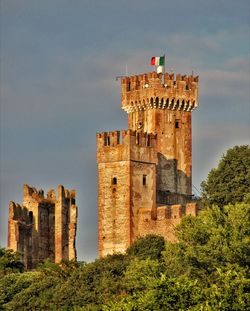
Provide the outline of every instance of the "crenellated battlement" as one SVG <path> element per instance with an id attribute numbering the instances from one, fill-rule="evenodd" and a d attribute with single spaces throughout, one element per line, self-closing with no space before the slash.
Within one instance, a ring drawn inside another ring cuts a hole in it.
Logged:
<path id="1" fill-rule="evenodd" d="M 28 184 L 24 184 L 23 189 L 23 196 L 26 197 L 24 196 L 37 197 L 44 198 L 44 191 L 42 189 L 38 190 L 34 187 L 29 186 Z"/>
<path id="2" fill-rule="evenodd" d="M 38 190 L 34 187 L 28 186 L 30 185 L 25 184 L 23 187 L 23 198 L 24 202 L 31 199 L 36 201 L 39 203 L 43 203 L 41 202 L 48 203 L 54 203 L 58 200 L 63 199 L 72 199 L 73 202 L 75 199 L 76 191 L 74 190 L 70 190 L 66 189 L 61 185 L 58 186 L 58 196 L 56 196 L 56 192 L 54 189 L 50 189 L 47 193 L 46 197 L 43 189 Z"/>
<path id="3" fill-rule="evenodd" d="M 134 160 L 146 162 L 151 162 L 156 163 L 157 159 L 156 154 L 154 149 L 156 146 L 156 134 L 150 133 L 144 133 L 140 131 L 134 131 L 130 129 L 126 130 L 122 130 L 121 136 L 119 131 L 96 133 L 97 147 L 97 155 L 98 163 L 103 162 L 123 161 Z"/>
<path id="4" fill-rule="evenodd" d="M 151 133 L 147 133 L 139 131 L 134 131 L 130 129 L 126 130 L 122 130 L 122 132 L 118 131 L 114 131 L 98 133 L 96 135 L 97 141 L 100 145 L 114 147 L 118 145 L 122 145 L 126 144 L 128 138 L 130 140 L 132 144 L 135 144 L 142 147 L 155 147 L 156 141 L 156 134 Z"/>
<path id="5" fill-rule="evenodd" d="M 156 210 L 156 217 L 152 217 L 152 210 L 149 208 L 140 208 L 138 214 L 138 229 L 139 227 L 138 234 L 140 236 L 144 236 L 148 234 L 158 234 L 164 236 L 166 240 L 173 242 L 177 240 L 175 233 L 175 227 L 180 223 L 182 218 L 188 215 L 197 216 L 198 211 L 198 207 L 197 203 L 189 203 L 185 205 L 158 206 Z"/>
<path id="6" fill-rule="evenodd" d="M 9 218 L 13 220 L 18 221 L 24 224 L 28 225 L 32 225 L 33 221 L 33 212 L 28 210 L 27 208 L 11 201 L 9 205 Z"/>
<path id="7" fill-rule="evenodd" d="M 159 205 L 156 210 L 156 218 L 153 220 L 170 220 L 181 219 L 185 216 L 189 215 L 196 216 L 198 212 L 198 208 L 197 203 L 189 203 L 185 205 L 184 206 L 179 204 L 175 205 L 165 206 L 167 205 Z M 141 221 L 150 221 L 152 217 L 151 211 L 153 211 L 149 208 L 140 208 L 139 210 L 139 214 L 141 218 Z"/>
<path id="8" fill-rule="evenodd" d="M 135 111 L 150 109 L 165 109 L 174 110 L 193 111 L 198 105 L 198 83 L 199 77 L 191 75 L 190 76 L 178 74 L 175 77 L 174 73 L 157 74 L 156 71 L 144 74 L 121 78 L 122 93 L 121 97 L 122 105 L 122 109 L 129 113 Z"/>

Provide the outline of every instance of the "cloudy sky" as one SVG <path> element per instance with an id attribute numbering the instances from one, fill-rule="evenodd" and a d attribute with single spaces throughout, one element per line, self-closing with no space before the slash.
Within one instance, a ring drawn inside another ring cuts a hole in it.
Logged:
<path id="1" fill-rule="evenodd" d="M 120 108 L 120 83 L 114 80 L 116 76 L 125 74 L 127 66 L 128 74 L 144 73 L 153 70 L 149 65 L 150 56 L 166 54 L 166 70 L 189 75 L 193 71 L 200 76 L 199 89 L 199 108 L 193 112 L 193 184 L 199 189 L 200 183 L 228 148 L 238 144 L 250 144 L 249 54 L 249 0 L 243 0 L 70 0 L 0 0 L 1 6 L 1 81 L 0 166 L 1 170 L 0 207 L 0 245 L 6 247 L 8 202 L 12 200 L 21 203 L 23 183 L 47 190 L 60 184 L 77 190 L 77 201 L 79 209 L 77 240 L 78 259 L 91 260 L 97 256 L 97 174 L 95 154 L 95 132 L 127 128 L 127 115 Z"/>

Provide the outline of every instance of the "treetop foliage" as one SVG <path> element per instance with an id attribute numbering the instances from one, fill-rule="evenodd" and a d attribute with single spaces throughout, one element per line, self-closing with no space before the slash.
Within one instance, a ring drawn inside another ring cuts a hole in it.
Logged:
<path id="1" fill-rule="evenodd" d="M 7 274 L 17 272 L 23 272 L 24 270 L 24 265 L 22 261 L 21 260 L 21 255 L 18 253 L 8 249 L 9 250 L 0 247 L 0 277 Z"/>
<path id="2" fill-rule="evenodd" d="M 150 234 L 145 237 L 137 239 L 127 250 L 127 254 L 130 256 L 135 257 L 142 259 L 148 259 L 146 258 L 155 259 L 160 259 L 162 251 L 165 249 L 165 241 L 163 237 L 158 235 Z"/>
<path id="3" fill-rule="evenodd" d="M 221 207 L 230 203 L 233 204 L 240 202 L 246 202 L 250 203 L 250 147 L 247 145 L 240 146 L 236 146 L 228 150 L 226 154 L 222 158 L 219 163 L 218 167 L 211 170 L 206 180 L 202 182 L 201 186 L 202 190 L 202 195 L 204 202 L 208 205 L 216 204 Z"/>

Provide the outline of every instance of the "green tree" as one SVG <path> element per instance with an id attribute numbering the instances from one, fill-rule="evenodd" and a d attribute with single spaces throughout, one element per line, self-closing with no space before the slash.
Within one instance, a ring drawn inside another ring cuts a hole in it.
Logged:
<path id="1" fill-rule="evenodd" d="M 23 273 L 10 273 L 0 278 L 0 310 L 5 309 L 3 310 L 8 309 L 6 304 L 17 301 L 16 299 L 17 295 L 23 291 L 34 283 L 38 282 L 41 277 L 40 273 L 38 272 L 25 272 Z"/>
<path id="2" fill-rule="evenodd" d="M 148 258 L 143 260 L 137 259 L 137 258 L 133 260 L 132 259 L 124 275 L 124 289 L 125 289 L 127 293 L 132 293 L 136 291 L 140 291 L 148 289 L 147 288 L 149 283 L 152 283 L 152 281 L 159 278 L 164 271 L 162 268 L 162 264 L 157 260 L 153 260 Z"/>
<path id="3" fill-rule="evenodd" d="M 34 310 L 38 309 L 47 310 L 52 310 L 59 309 L 55 299 L 55 294 L 78 267 L 77 261 L 63 261 L 59 264 L 52 263 L 48 259 L 44 264 L 40 265 L 37 270 L 24 273 L 18 273 L 6 275 L 0 282 L 0 301 L 6 310 Z"/>
<path id="4" fill-rule="evenodd" d="M 250 302 L 250 281 L 246 274 L 245 269 L 240 268 L 236 265 L 232 266 L 228 265 L 224 267 L 217 268 L 213 275 L 213 279 L 211 278 L 208 286 L 202 288 L 199 301 L 193 309 L 194 311 L 198 311 L 202 310 L 207 311 L 211 311 L 215 310 L 226 311 L 243 310 L 241 311 L 249 310 Z"/>
<path id="5" fill-rule="evenodd" d="M 88 264 L 80 265 L 55 293 L 55 301 L 61 308 L 67 306 L 72 308 L 79 307 L 89 308 L 89 310 L 102 310 L 101 306 L 114 298 L 115 296 L 120 294 L 123 290 L 123 277 L 128 264 L 128 257 L 121 254 L 114 254 L 94 261 L 94 262 Z"/>
<path id="6" fill-rule="evenodd" d="M 165 273 L 159 273 L 156 261 L 148 260 L 141 260 L 140 262 L 136 261 L 129 269 L 134 270 L 134 277 L 131 275 L 127 276 L 129 279 L 130 289 L 134 284 L 134 290 L 129 292 L 128 294 L 115 301 L 110 301 L 107 305 L 103 307 L 103 310 L 122 310 L 126 311 L 133 310 L 149 310 L 160 311 L 164 310 L 168 311 L 175 310 L 191 310 L 190 308 L 196 305 L 198 299 L 201 295 L 201 290 L 197 284 L 197 281 L 188 279 L 187 277 L 171 278 L 167 277 Z M 141 276 L 136 278 L 137 272 Z"/>
<path id="7" fill-rule="evenodd" d="M 0 248 L 0 277 L 9 273 L 18 272 L 23 272 L 24 270 L 24 265 L 22 261 L 21 260 L 21 255 L 18 253 L 8 249 Z"/>
<path id="8" fill-rule="evenodd" d="M 179 242 L 174 244 L 170 243 L 166 243 L 166 249 L 164 256 L 166 268 L 170 276 L 177 277 L 181 275 L 185 275 L 192 279 L 198 279 L 203 286 L 209 286 L 210 283 L 216 281 L 216 270 L 227 266 L 229 270 L 233 267 L 246 269 L 246 276 L 249 272 L 250 256 L 250 204 L 240 203 L 239 204 L 226 206 L 222 209 L 216 206 L 204 210 L 196 217 L 187 217 L 183 219 L 181 223 L 177 228 L 176 232 Z"/>
<path id="9" fill-rule="evenodd" d="M 243 145 L 241 146 L 236 146 L 228 150 L 227 152 L 222 158 L 219 163 L 218 167 L 211 170 L 206 180 L 202 182 L 201 186 L 202 190 L 202 196 L 205 204 L 210 205 L 215 204 L 221 207 L 230 203 L 233 204 L 245 201 L 250 203 L 250 147 L 247 145 Z"/>
<path id="10" fill-rule="evenodd" d="M 162 252 L 165 248 L 165 241 L 163 237 L 158 235 L 150 234 L 136 240 L 127 250 L 127 254 L 132 257 L 136 257 L 142 259 L 148 259 L 146 258 L 155 259 L 160 259 L 162 256 Z"/>

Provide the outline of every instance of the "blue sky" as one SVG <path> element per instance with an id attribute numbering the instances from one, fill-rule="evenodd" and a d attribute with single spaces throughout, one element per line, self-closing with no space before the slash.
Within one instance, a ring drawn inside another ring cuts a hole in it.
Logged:
<path id="1" fill-rule="evenodd" d="M 120 83 L 114 80 L 117 75 L 125 74 L 126 66 L 130 75 L 152 71 L 149 65 L 150 56 L 166 54 L 166 69 L 189 75 L 192 71 L 200 76 L 199 89 L 199 108 L 193 112 L 193 184 L 198 188 L 212 167 L 216 166 L 221 156 L 231 146 L 250 143 L 249 46 L 249 1 L 241 0 L 154 0 L 73 0 L 1 0 L 1 43 L 0 47 L 1 61 L 0 170 L 0 245 L 6 246 L 8 204 L 10 200 L 22 203 L 22 185 L 26 183 L 46 191 L 61 184 L 68 188 L 76 188 L 79 211 L 77 239 L 78 259 L 91 260 L 97 256 L 97 175 L 95 153 L 95 132 L 127 128 L 127 114 L 120 109 Z"/>

